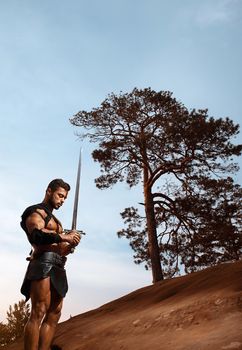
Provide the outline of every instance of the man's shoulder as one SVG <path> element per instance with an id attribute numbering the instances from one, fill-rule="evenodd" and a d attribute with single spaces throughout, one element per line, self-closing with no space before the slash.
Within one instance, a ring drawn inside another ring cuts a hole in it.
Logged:
<path id="1" fill-rule="evenodd" d="M 24 224 L 27 219 L 28 218 L 32 216 L 37 216 L 35 215 L 41 216 L 43 220 L 49 220 L 51 217 L 51 213 L 49 213 L 45 206 L 41 203 L 39 203 L 30 206 L 26 208 L 21 216 L 22 222 Z"/>
<path id="2" fill-rule="evenodd" d="M 37 203 L 39 204 L 35 204 L 27 207 L 24 211 L 21 216 L 21 220 L 20 224 L 24 231 L 25 230 L 26 232 L 26 222 L 27 218 L 34 214 L 34 213 L 38 213 L 39 208 L 41 208 L 41 203 Z"/>
<path id="3" fill-rule="evenodd" d="M 42 210 L 44 211 L 43 205 L 40 203 L 36 204 L 35 204 L 27 207 L 24 211 L 22 215 L 22 217 L 24 216 L 28 216 L 37 211 L 38 210 Z"/>

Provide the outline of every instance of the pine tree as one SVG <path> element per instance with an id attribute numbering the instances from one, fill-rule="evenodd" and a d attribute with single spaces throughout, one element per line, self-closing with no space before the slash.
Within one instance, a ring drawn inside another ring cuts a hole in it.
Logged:
<path id="1" fill-rule="evenodd" d="M 236 172 L 239 168 L 233 161 L 234 157 L 241 155 L 242 145 L 236 145 L 231 142 L 239 131 L 239 125 L 235 125 L 232 120 L 210 117 L 207 109 L 189 110 L 180 102 L 173 98 L 171 92 L 166 91 L 156 92 L 148 88 L 143 90 L 135 89 L 130 93 L 110 94 L 99 107 L 89 111 L 80 111 L 70 120 L 73 124 L 82 128 L 80 138 L 86 138 L 98 145 L 92 154 L 94 160 L 100 164 L 101 174 L 95 181 L 98 188 L 103 189 L 111 187 L 118 182 L 125 181 L 131 187 L 142 183 L 143 202 L 142 206 L 144 210 L 140 214 L 137 208 L 126 208 L 121 215 L 128 226 L 117 234 L 128 238 L 135 253 L 135 262 L 147 262 L 146 266 L 152 268 L 153 282 L 157 282 L 166 276 L 171 276 L 178 272 L 182 263 L 187 271 L 193 271 L 199 267 L 218 262 L 223 250 L 234 256 L 241 255 L 241 232 L 236 215 L 242 210 L 238 203 L 219 199 L 223 188 L 229 191 L 241 192 L 228 176 Z M 221 231 L 222 227 L 226 228 L 223 239 Z M 231 247 L 234 238 L 237 246 Z M 217 210 L 222 210 L 221 215 Z"/>
<path id="2" fill-rule="evenodd" d="M 2 347 L 9 343 L 10 341 L 10 337 L 11 339 L 7 325 L 2 323 L 1 321 L 0 326 L 0 347 Z"/>
<path id="3" fill-rule="evenodd" d="M 22 337 L 25 325 L 30 315 L 30 306 L 23 301 L 25 300 L 22 300 L 17 303 L 15 303 L 12 307 L 10 304 L 9 309 L 7 312 L 7 324 L 0 323 L 0 337 L 1 343 L 0 341 L 1 346 L 8 344 L 13 342 L 19 338 Z"/>
<path id="4" fill-rule="evenodd" d="M 11 335 L 11 340 L 13 341 L 22 336 L 23 334 L 24 327 L 29 317 L 30 313 L 30 308 L 29 304 L 26 304 L 24 300 L 19 301 L 19 302 L 14 304 L 13 307 L 10 304 L 9 311 L 7 311 L 7 319 L 8 323 L 7 324 L 9 331 Z"/>

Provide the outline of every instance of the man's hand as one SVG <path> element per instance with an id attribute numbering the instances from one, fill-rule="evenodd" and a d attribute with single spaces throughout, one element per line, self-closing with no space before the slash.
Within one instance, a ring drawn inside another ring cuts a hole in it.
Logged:
<path id="1" fill-rule="evenodd" d="M 72 246 L 77 246 L 79 244 L 81 237 L 79 233 L 77 231 L 73 230 L 74 231 L 71 231 L 67 234 L 60 234 L 60 236 L 63 242 L 67 242 L 68 243 Z"/>

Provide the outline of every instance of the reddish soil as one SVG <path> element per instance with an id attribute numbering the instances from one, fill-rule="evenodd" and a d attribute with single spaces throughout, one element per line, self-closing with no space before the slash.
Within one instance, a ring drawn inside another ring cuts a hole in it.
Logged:
<path id="1" fill-rule="evenodd" d="M 58 325 L 54 342 L 63 350 L 196 350 L 242 350 L 242 261 L 223 264 L 181 277 L 163 281 L 136 291 L 102 306 L 99 308 L 74 317 Z M 23 350 L 22 342 L 4 348 L 10 350 Z"/>

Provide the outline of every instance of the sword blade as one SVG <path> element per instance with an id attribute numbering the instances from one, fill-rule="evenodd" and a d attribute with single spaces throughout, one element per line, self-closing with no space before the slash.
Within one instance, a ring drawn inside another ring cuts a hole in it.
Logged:
<path id="1" fill-rule="evenodd" d="M 78 166 L 77 176 L 76 183 L 75 194 L 73 210 L 72 224 L 71 228 L 72 230 L 76 230 L 77 226 L 78 207 L 79 199 L 80 180 L 81 174 L 81 163 L 82 147 L 80 150 Z"/>

